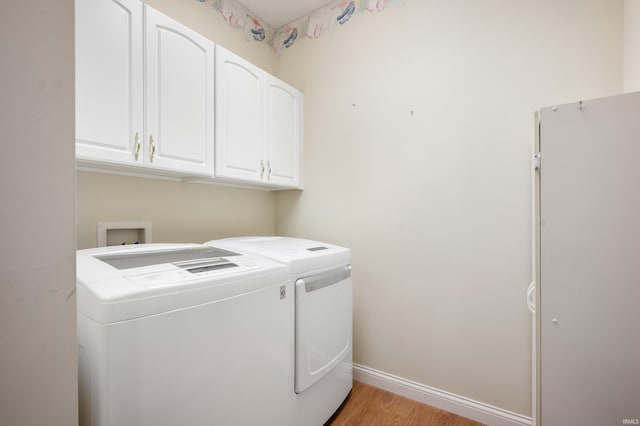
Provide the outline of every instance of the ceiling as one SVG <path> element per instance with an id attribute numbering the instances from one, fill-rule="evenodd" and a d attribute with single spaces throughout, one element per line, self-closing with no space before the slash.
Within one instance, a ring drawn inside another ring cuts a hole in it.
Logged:
<path id="1" fill-rule="evenodd" d="M 320 8 L 332 2 L 331 0 L 239 0 L 240 3 L 253 12 L 260 18 L 270 25 L 275 28 L 279 28 Z"/>

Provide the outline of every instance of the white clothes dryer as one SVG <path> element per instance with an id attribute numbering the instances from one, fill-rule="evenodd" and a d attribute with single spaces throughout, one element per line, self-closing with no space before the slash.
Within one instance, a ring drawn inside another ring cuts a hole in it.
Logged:
<path id="1" fill-rule="evenodd" d="M 205 244 L 227 249 L 256 254 L 280 262 L 288 267 L 290 283 L 295 289 L 295 372 L 292 381 L 295 403 L 296 425 L 318 426 L 324 424 L 342 404 L 352 388 L 352 302 L 351 249 L 304 239 L 277 237 L 240 237 L 210 241 Z"/>
<path id="2" fill-rule="evenodd" d="M 291 408 L 290 388 L 294 292 L 285 266 L 265 258 L 202 245 L 186 244 L 153 244 L 80 250 L 77 254 L 77 286 L 80 425 L 84 426 L 267 425 L 296 425 L 295 414 Z"/>

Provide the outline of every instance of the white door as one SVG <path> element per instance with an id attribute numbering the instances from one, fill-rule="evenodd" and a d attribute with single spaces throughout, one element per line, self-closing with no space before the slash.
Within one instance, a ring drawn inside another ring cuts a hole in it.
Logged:
<path id="1" fill-rule="evenodd" d="M 298 279 L 295 284 L 295 372 L 294 389 L 296 393 L 301 393 L 331 372 L 340 364 L 352 364 L 352 283 L 350 266 L 344 266 L 326 272 Z"/>
<path id="2" fill-rule="evenodd" d="M 76 25 L 75 40 L 76 46 L 76 158 L 128 164 L 142 164 L 142 156 L 139 149 L 143 132 L 142 77 L 143 70 L 142 55 L 143 34 L 142 25 L 142 3 L 138 0 L 75 0 Z"/>
<path id="3" fill-rule="evenodd" d="M 147 6 L 145 10 L 146 24 L 146 104 L 145 161 L 147 166 L 213 177 L 214 132 L 214 43 L 168 17 Z"/>
<path id="4" fill-rule="evenodd" d="M 254 182 L 262 182 L 266 175 L 266 163 L 263 156 L 264 130 L 264 72 L 254 65 L 221 47 L 217 45 L 216 52 L 216 122 L 217 127 L 216 148 L 216 176 Z"/>
<path id="5" fill-rule="evenodd" d="M 266 73 L 266 127 L 267 139 L 266 143 L 267 181 L 272 184 L 296 187 L 300 185 L 300 165 L 302 142 L 302 95 L 299 91 L 274 77 Z"/>
<path id="6" fill-rule="evenodd" d="M 540 323 L 540 421 L 542 426 L 580 425 L 587 426 L 638 424 L 640 417 L 640 289 L 640 168 L 637 163 L 640 156 L 640 93 L 626 95 L 567 105 L 541 110 L 540 145 L 541 158 L 540 179 L 540 303 L 536 313 Z"/>

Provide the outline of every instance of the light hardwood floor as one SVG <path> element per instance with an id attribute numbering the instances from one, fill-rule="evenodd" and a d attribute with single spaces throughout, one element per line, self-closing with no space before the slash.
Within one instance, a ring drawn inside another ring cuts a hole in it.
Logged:
<path id="1" fill-rule="evenodd" d="M 327 425 L 334 426 L 385 426 L 389 425 L 408 426 L 420 425 L 449 426 L 482 426 L 482 424 L 471 420 L 409 399 L 360 382 L 354 381 L 352 392 L 343 407 Z"/>

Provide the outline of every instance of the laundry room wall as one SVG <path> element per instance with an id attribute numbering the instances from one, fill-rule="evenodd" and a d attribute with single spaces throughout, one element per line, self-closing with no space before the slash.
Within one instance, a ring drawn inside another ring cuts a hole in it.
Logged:
<path id="1" fill-rule="evenodd" d="M 203 242 L 211 239 L 235 235 L 269 235 L 275 233 L 275 195 L 267 191 L 190 183 L 88 172 L 77 172 L 77 233 L 79 249 L 97 246 L 97 222 L 143 221 L 152 223 L 153 242 Z M 147 0 L 146 4 L 173 18 L 217 43 L 250 61 L 266 71 L 273 73 L 278 58 L 267 44 L 256 42 L 249 42 L 235 29 L 228 25 L 211 5 L 193 0 Z"/>
<path id="2" fill-rule="evenodd" d="M 624 90 L 625 92 L 640 91 L 640 0 L 624 0 Z"/>
<path id="3" fill-rule="evenodd" d="M 27 1 L 0 1 L 0 55 L 2 59 L 0 85 L 0 214 L 0 371 L 0 424 L 5 426 L 40 425 L 74 425 L 78 422 L 75 272 L 75 244 L 74 71 L 74 39 L 73 0 L 37 0 Z"/>
<path id="4" fill-rule="evenodd" d="M 622 89 L 623 45 L 623 0 L 551 0 L 529 1 L 493 0 L 407 0 L 401 7 L 391 6 L 382 13 L 356 15 L 348 24 L 314 40 L 301 40 L 282 54 L 276 73 L 305 93 L 305 191 L 277 193 L 276 232 L 337 243 L 353 248 L 354 306 L 354 362 L 378 370 L 520 414 L 531 416 L 531 349 L 530 316 L 524 297 L 531 278 L 531 227 L 530 159 L 534 134 L 534 112 L 544 106 L 619 93 Z"/>
<path id="5" fill-rule="evenodd" d="M 77 206 L 78 248 L 97 247 L 97 222 L 152 222 L 152 242 L 186 242 L 199 243 L 218 238 L 242 235 L 273 235 L 275 231 L 275 199 L 273 194 L 266 191 L 133 177 L 99 173 L 78 172 L 77 186 L 78 194 Z"/>

